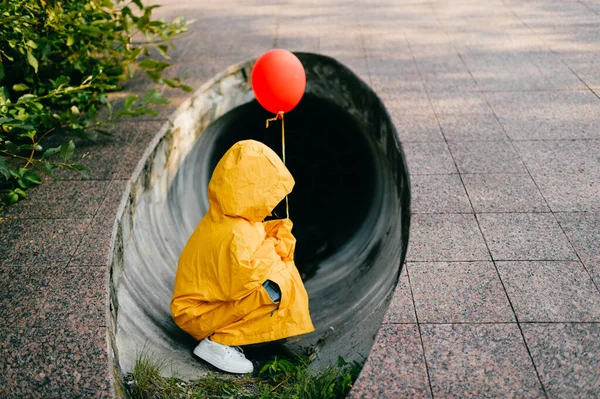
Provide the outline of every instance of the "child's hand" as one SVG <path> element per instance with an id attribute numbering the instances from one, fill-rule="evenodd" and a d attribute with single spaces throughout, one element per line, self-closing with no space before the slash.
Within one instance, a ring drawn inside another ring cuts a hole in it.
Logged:
<path id="1" fill-rule="evenodd" d="M 275 246 L 275 250 L 280 257 L 285 261 L 293 260 L 293 256 L 296 244 L 296 240 L 291 231 L 293 226 L 291 219 L 278 219 L 264 222 L 265 231 L 268 238 L 273 237 L 277 239 L 277 242 Z"/>

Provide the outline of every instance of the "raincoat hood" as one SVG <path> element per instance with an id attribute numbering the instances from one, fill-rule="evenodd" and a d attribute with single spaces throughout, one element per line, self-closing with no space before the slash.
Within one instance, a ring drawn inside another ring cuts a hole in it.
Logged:
<path id="1" fill-rule="evenodd" d="M 264 144 L 253 140 L 245 140 L 237 143 L 230 148 L 218 163 L 214 171 L 208 187 L 209 202 L 212 212 L 229 217 L 240 217 L 255 222 L 262 222 L 282 199 L 291 192 L 295 183 L 291 174 L 276 153 Z"/>

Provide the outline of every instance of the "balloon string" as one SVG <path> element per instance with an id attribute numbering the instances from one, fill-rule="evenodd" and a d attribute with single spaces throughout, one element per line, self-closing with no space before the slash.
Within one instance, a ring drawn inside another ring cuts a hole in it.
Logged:
<path id="1" fill-rule="evenodd" d="M 284 165 L 285 165 L 286 161 L 285 140 L 284 117 L 284 112 L 280 110 L 274 118 L 270 118 L 266 120 L 266 128 L 270 127 L 269 126 L 269 122 L 275 121 L 279 119 L 281 119 L 282 145 L 282 157 Z M 289 201 L 288 196 L 287 194 L 285 198 L 286 200 L 286 217 L 289 218 Z"/>

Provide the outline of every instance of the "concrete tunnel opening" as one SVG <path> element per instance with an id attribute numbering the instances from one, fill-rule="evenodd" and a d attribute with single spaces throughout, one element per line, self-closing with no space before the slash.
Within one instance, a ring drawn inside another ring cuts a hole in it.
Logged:
<path id="1" fill-rule="evenodd" d="M 310 94 L 305 96 L 296 109 L 285 117 L 287 165 L 297 183 L 289 197 L 295 236 L 298 241 L 294 260 L 305 282 L 313 277 L 319 268 L 319 264 L 341 249 L 344 245 L 360 228 L 367 216 L 378 182 L 373 155 L 368 142 L 352 118 L 336 105 Z M 209 159 L 209 164 L 205 171 L 207 180 L 223 154 L 238 140 L 252 139 L 265 143 L 281 156 L 281 143 L 280 126 L 275 123 L 267 130 L 263 122 L 272 115 L 263 109 L 255 100 L 223 115 L 223 125 L 216 134 L 213 150 Z M 285 216 L 285 204 L 282 200 L 269 219 Z M 199 197 L 207 197 L 206 189 L 199 191 Z"/>
<path id="2" fill-rule="evenodd" d="M 296 180 L 296 185 L 290 197 L 290 213 L 297 239 L 296 262 L 309 295 L 311 314 L 316 331 L 297 342 L 284 344 L 285 348 L 294 351 L 317 342 L 326 333 L 328 337 L 317 358 L 316 366 L 330 365 L 340 356 L 349 361 L 364 361 L 367 357 L 396 285 L 408 242 L 410 207 L 409 180 L 403 153 L 394 128 L 385 108 L 374 92 L 348 69 L 329 57 L 305 53 L 296 53 L 305 67 L 307 78 L 306 94 L 296 109 L 285 116 L 287 165 Z M 169 307 L 178 257 L 189 236 L 208 208 L 207 185 L 215 165 L 228 148 L 237 141 L 250 138 L 263 142 L 281 155 L 281 134 L 279 121 L 266 130 L 264 121 L 271 116 L 253 98 L 248 80 L 253 60 L 228 69 L 200 88 L 176 114 L 172 123 L 159 134 L 138 167 L 124 201 L 116 226 L 111 274 L 110 313 L 111 317 L 110 334 L 114 365 L 119 382 L 132 370 L 138 356 L 143 350 L 171 366 L 164 372 L 186 379 L 195 379 L 207 373 L 207 367 L 190 353 L 196 343 L 172 322 Z M 286 208 L 280 204 L 273 214 L 284 218 Z"/>

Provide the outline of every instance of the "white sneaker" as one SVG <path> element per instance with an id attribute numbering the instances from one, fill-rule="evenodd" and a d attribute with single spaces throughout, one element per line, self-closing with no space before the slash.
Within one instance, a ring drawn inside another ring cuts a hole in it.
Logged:
<path id="1" fill-rule="evenodd" d="M 239 373 L 237 374 L 250 373 L 253 371 L 253 365 L 251 361 L 247 360 L 241 348 L 237 347 L 232 347 L 220 344 L 212 341 L 208 338 L 205 338 L 197 345 L 193 352 L 197 356 L 214 366 L 224 371 L 231 373 Z"/>

